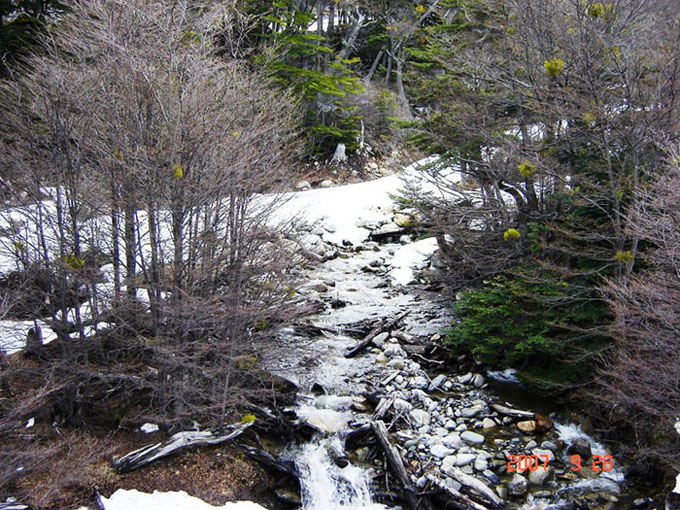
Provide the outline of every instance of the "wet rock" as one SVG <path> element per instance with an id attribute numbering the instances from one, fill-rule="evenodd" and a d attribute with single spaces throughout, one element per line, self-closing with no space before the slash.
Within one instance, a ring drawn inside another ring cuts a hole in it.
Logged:
<path id="1" fill-rule="evenodd" d="M 591 445 L 588 440 L 584 439 L 576 439 L 567 449 L 567 453 L 572 454 L 576 454 L 580 455 L 584 459 L 589 459 L 592 455 L 592 450 Z"/>
<path id="2" fill-rule="evenodd" d="M 540 464 L 539 467 L 534 471 L 530 471 L 528 479 L 529 484 L 536 486 L 541 486 L 545 484 L 549 480 L 553 473 L 553 469 L 549 466 L 545 468 Z"/>
<path id="3" fill-rule="evenodd" d="M 430 414 L 423 410 L 419 409 L 414 409 L 409 412 L 410 419 L 414 427 L 418 428 L 422 426 L 429 425 L 431 421 L 431 417 Z"/>
<path id="4" fill-rule="evenodd" d="M 465 441 L 472 444 L 482 444 L 485 440 L 484 436 L 474 432 L 470 431 L 464 431 L 460 437 Z"/>
<path id="5" fill-rule="evenodd" d="M 535 414 L 536 428 L 537 432 L 543 433 L 553 429 L 554 425 L 552 421 L 548 418 L 537 413 Z"/>
<path id="6" fill-rule="evenodd" d="M 528 482 L 526 478 L 516 472 L 513 477 L 509 481 L 507 487 L 508 495 L 515 497 L 522 497 L 526 495 L 528 491 Z"/>
<path id="7" fill-rule="evenodd" d="M 282 502 L 294 506 L 301 506 L 302 503 L 300 495 L 296 492 L 291 490 L 283 489 L 277 489 L 275 492 L 276 497 Z"/>
<path id="8" fill-rule="evenodd" d="M 528 433 L 532 433 L 536 431 L 536 421 L 532 420 L 525 420 L 527 421 L 522 421 L 517 423 L 517 428 L 522 432 L 526 434 Z"/>

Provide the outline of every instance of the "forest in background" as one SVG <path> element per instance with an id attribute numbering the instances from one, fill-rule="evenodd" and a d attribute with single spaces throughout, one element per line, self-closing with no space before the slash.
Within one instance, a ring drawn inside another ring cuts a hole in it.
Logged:
<path id="1" fill-rule="evenodd" d="M 0 425 L 9 434 L 36 404 L 71 425 L 89 422 L 85 412 L 103 391 L 116 400 L 117 420 L 153 416 L 173 431 L 195 419 L 216 424 L 246 390 L 238 385 L 272 327 L 301 312 L 294 293 L 295 244 L 286 243 L 288 233 L 266 228 L 266 211 L 258 208 L 256 193 L 290 188 L 302 163 L 332 161 L 354 168 L 403 146 L 443 157 L 423 172 L 443 191 L 435 196 L 412 188 L 399 200 L 419 210 L 421 231 L 436 236 L 447 265 L 445 280 L 460 320 L 447 333 L 450 347 L 496 367 L 516 367 L 523 379 L 542 391 L 576 396 L 577 402 L 597 403 L 593 416 L 640 464 L 678 470 L 679 444 L 673 427 L 680 408 L 678 237 L 678 82 L 680 43 L 680 8 L 674 0 L 621 0 L 607 3 L 576 0 L 307 1 L 91 2 L 84 4 L 48 1 L 0 1 L 0 46 L 3 58 L 0 112 L 3 199 L 6 205 L 31 207 L 24 225 L 11 235 L 18 270 L 4 277 L 2 315 L 7 318 L 47 319 L 61 340 L 43 368 L 55 376 L 36 400 L 5 412 Z M 111 296 L 96 296 L 100 267 L 112 263 Z M 89 299 L 92 318 L 69 317 L 68 308 Z M 36 452 L 11 452 L 3 465 L 12 466 Z M 446 178 L 452 165 L 464 174 L 464 183 L 454 185 Z M 137 290 L 147 293 L 150 314 L 141 312 Z M 20 369 L 40 385 L 48 372 Z M 89 328 L 106 331 L 83 347 Z M 465 190 L 481 188 L 480 200 L 471 202 Z"/>

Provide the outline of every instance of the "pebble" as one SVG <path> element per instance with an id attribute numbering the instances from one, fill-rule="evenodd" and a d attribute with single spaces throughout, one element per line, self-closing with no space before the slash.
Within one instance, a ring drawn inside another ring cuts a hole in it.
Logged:
<path id="1" fill-rule="evenodd" d="M 430 450 L 430 454 L 435 457 L 441 459 L 453 453 L 451 449 L 448 448 L 442 444 L 435 444 Z"/>

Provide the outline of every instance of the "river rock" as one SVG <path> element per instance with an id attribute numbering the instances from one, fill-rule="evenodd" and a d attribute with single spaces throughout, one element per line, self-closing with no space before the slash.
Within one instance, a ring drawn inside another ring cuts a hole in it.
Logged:
<path id="1" fill-rule="evenodd" d="M 372 341 L 372 342 L 376 347 L 381 348 L 384 346 L 385 342 L 389 337 L 389 333 L 385 332 L 383 332 L 374 337 Z"/>
<path id="2" fill-rule="evenodd" d="M 460 437 L 465 441 L 472 444 L 482 444 L 485 440 L 484 436 L 474 432 L 470 431 L 464 431 Z"/>
<path id="3" fill-rule="evenodd" d="M 419 409 L 412 409 L 409 413 L 412 423 L 415 428 L 418 428 L 422 426 L 429 425 L 431 421 L 431 418 L 430 414 L 423 410 Z"/>
<path id="4" fill-rule="evenodd" d="M 442 444 L 435 444 L 430 450 L 430 454 L 435 457 L 441 459 L 453 453 L 451 449 L 448 448 Z"/>
<path id="5" fill-rule="evenodd" d="M 406 357 L 406 354 L 399 344 L 390 343 L 385 345 L 384 350 L 385 355 L 391 358 L 398 356 L 403 358 Z"/>
<path id="6" fill-rule="evenodd" d="M 522 497 L 526 495 L 528 491 L 528 482 L 526 478 L 516 472 L 513 477 L 509 481 L 507 486 L 507 490 L 509 495 L 515 497 Z"/>
<path id="7" fill-rule="evenodd" d="M 541 464 L 535 471 L 530 471 L 528 479 L 529 484 L 536 486 L 540 486 L 544 484 L 552 475 L 553 471 L 551 467 L 544 468 Z"/>
<path id="8" fill-rule="evenodd" d="M 377 355 L 376 354 L 375 363 L 381 364 L 385 364 L 387 361 L 387 356 L 382 352 Z"/>
<path id="9" fill-rule="evenodd" d="M 418 377 L 411 378 L 409 382 L 409 386 L 413 388 L 422 389 L 420 390 L 426 389 L 429 385 L 429 383 L 425 377 L 421 376 L 416 376 Z"/>
<path id="10" fill-rule="evenodd" d="M 532 420 L 528 420 L 526 421 L 522 421 L 517 423 L 517 428 L 522 432 L 526 434 L 531 433 L 533 433 L 536 429 L 536 421 Z"/>
<path id="11" fill-rule="evenodd" d="M 484 408 L 484 407 L 480 405 L 475 406 L 464 409 L 461 411 L 461 415 L 466 418 L 471 418 L 476 416 L 482 412 Z"/>
<path id="12" fill-rule="evenodd" d="M 469 373 L 459 377 L 459 382 L 463 384 L 467 384 L 473 379 L 474 375 L 475 374 Z"/>
<path id="13" fill-rule="evenodd" d="M 472 385 L 478 388 L 480 388 L 484 385 L 485 379 L 481 374 L 477 374 L 472 378 L 471 383 Z"/>
<path id="14" fill-rule="evenodd" d="M 405 412 L 409 411 L 414 407 L 410 403 L 400 398 L 398 398 L 393 402 L 393 406 L 396 411 L 401 412 Z"/>
<path id="15" fill-rule="evenodd" d="M 455 456 L 455 466 L 463 467 L 473 463 L 476 459 L 476 455 L 469 453 L 460 453 Z"/>
<path id="16" fill-rule="evenodd" d="M 439 388 L 446 382 L 447 378 L 448 377 L 444 374 L 440 374 L 433 379 L 430 387 L 433 388 Z M 435 390 L 430 390 L 433 391 Z"/>
<path id="17" fill-rule="evenodd" d="M 456 448 L 460 447 L 461 443 L 461 439 L 459 435 L 457 434 L 450 434 L 442 438 L 442 443 L 450 448 Z"/>
<path id="18" fill-rule="evenodd" d="M 394 358 L 387 363 L 387 366 L 396 370 L 402 370 L 405 368 L 405 364 L 403 359 L 399 358 Z"/>
<path id="19" fill-rule="evenodd" d="M 556 452 L 558 449 L 557 445 L 550 441 L 545 440 L 541 444 L 541 448 L 550 450 L 554 452 Z"/>
<path id="20" fill-rule="evenodd" d="M 539 458 L 542 463 L 544 459 L 540 456 L 547 456 L 548 458 L 548 462 L 553 462 L 555 459 L 555 455 L 551 450 L 536 448 L 532 450 L 533 454 L 539 457 Z"/>
<path id="21" fill-rule="evenodd" d="M 485 432 L 486 431 L 496 428 L 497 426 L 496 422 L 492 419 L 487 417 L 483 419 L 482 424 L 482 428 Z"/>
<path id="22" fill-rule="evenodd" d="M 474 469 L 477 471 L 482 471 L 482 472 L 487 470 L 489 466 L 488 461 L 480 456 L 475 459 L 474 465 Z"/>

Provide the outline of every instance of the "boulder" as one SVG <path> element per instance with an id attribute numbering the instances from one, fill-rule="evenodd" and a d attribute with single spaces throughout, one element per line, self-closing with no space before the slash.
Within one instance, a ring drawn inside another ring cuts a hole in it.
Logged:
<path id="1" fill-rule="evenodd" d="M 580 455 L 583 460 L 588 460 L 592 455 L 592 450 L 590 442 L 586 439 L 576 439 L 567 449 L 567 453 L 572 454 L 570 455 L 576 454 Z"/>

